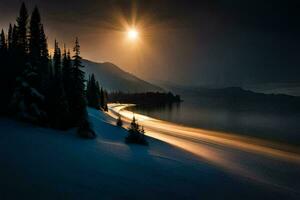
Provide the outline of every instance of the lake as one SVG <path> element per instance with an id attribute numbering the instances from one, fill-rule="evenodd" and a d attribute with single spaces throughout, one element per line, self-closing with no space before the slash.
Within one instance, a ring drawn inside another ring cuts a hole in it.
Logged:
<path id="1" fill-rule="evenodd" d="M 267 139 L 296 145 L 300 145 L 300 113 L 278 113 L 247 109 L 242 110 L 236 109 L 234 103 L 230 107 L 226 106 L 214 106 L 210 101 L 218 101 L 218 99 L 213 100 L 211 99 L 202 100 L 204 98 L 196 95 L 186 95 L 181 95 L 184 102 L 158 106 L 139 106 L 128 108 L 129 110 L 155 118 L 187 126 L 201 128 L 245 135 Z"/>

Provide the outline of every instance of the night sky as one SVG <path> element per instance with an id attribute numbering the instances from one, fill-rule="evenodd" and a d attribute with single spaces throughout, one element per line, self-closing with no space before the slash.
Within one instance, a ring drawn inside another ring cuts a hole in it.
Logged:
<path id="1" fill-rule="evenodd" d="M 30 12 L 35 4 L 39 6 L 47 34 L 50 49 L 55 37 L 61 44 L 65 43 L 70 48 L 76 35 L 80 39 L 83 57 L 95 61 L 109 61 L 115 63 L 123 69 L 148 80 L 157 81 L 168 81 L 173 83 L 193 85 L 242 86 L 250 84 L 300 82 L 300 5 L 299 1 L 255 0 L 213 0 L 209 1 L 151 0 L 144 1 L 112 0 L 87 0 L 83 1 L 75 0 L 30 0 L 25 1 Z M 18 0 L 0 0 L 0 26 L 6 30 L 10 22 L 14 24 L 21 2 Z M 124 33 L 126 29 L 123 25 L 122 20 L 131 25 L 135 24 L 140 33 L 140 41 L 135 45 L 124 41 Z"/>

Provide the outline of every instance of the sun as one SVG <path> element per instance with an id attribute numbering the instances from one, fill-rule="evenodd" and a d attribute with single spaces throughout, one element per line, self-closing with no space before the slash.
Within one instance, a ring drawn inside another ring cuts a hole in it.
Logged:
<path id="1" fill-rule="evenodd" d="M 133 28 L 127 31 L 127 35 L 130 40 L 132 40 L 132 41 L 137 39 L 139 35 L 138 31 L 135 29 Z"/>

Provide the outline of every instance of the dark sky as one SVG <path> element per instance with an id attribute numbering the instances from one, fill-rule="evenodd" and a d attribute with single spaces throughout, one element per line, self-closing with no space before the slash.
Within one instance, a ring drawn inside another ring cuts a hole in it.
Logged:
<path id="1" fill-rule="evenodd" d="M 300 5 L 299 1 L 257 0 L 212 0 L 208 1 L 158 0 L 137 1 L 121 0 L 87 0 L 83 1 L 69 0 L 26 0 L 27 6 L 30 11 L 36 3 L 40 9 L 50 44 L 56 37 L 61 44 L 66 43 L 69 48 L 77 35 L 81 42 L 83 57 L 96 61 L 111 61 L 126 70 L 148 80 L 160 80 L 169 81 L 174 83 L 200 85 L 204 84 L 217 85 L 230 85 L 241 86 L 254 83 L 267 83 L 300 82 Z M 14 22 L 21 2 L 17 0 L 0 0 L 0 26 L 6 29 L 9 22 Z M 120 22 L 121 18 L 131 24 L 135 21 L 138 29 L 141 33 L 139 44 L 131 44 L 124 42 L 124 33 L 126 29 Z"/>

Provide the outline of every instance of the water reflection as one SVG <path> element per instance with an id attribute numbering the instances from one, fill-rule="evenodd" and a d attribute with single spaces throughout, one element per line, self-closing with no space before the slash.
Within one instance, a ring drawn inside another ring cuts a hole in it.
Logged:
<path id="1" fill-rule="evenodd" d="M 165 114 L 168 119 L 173 118 L 171 117 L 180 113 L 181 102 L 177 102 L 175 103 L 157 104 L 139 105 L 135 105 L 137 106 L 127 108 L 128 110 L 133 111 L 142 112 L 142 113 L 151 115 L 155 113 Z"/>
<path id="2" fill-rule="evenodd" d="M 253 136 L 266 139 L 269 139 L 291 144 L 300 145 L 300 114 L 291 112 L 270 112 L 264 109 L 252 106 L 244 106 L 239 104 L 235 101 L 231 102 L 227 102 L 217 98 L 212 100 L 208 98 L 201 98 L 186 96 L 188 97 L 184 97 L 184 102 L 161 105 L 136 105 L 138 106 L 128 108 L 129 110 L 159 119 L 193 127 L 202 128 L 213 130 L 238 133 L 239 134 Z"/>

